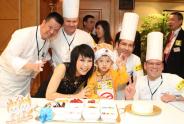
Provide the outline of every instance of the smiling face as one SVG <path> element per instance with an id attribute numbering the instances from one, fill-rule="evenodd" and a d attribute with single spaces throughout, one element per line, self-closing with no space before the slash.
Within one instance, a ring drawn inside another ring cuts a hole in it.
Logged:
<path id="1" fill-rule="evenodd" d="M 128 57 L 132 54 L 134 47 L 134 42 L 133 41 L 123 40 L 125 39 L 121 40 L 118 46 L 118 51 L 119 55 L 122 54 L 126 57 Z"/>
<path id="2" fill-rule="evenodd" d="M 47 21 L 45 19 L 40 26 L 41 37 L 43 40 L 47 40 L 46 39 L 54 37 L 58 32 L 61 27 L 61 23 L 60 25 L 55 19 L 51 18 L 51 19 Z"/>
<path id="3" fill-rule="evenodd" d="M 113 63 L 110 57 L 106 55 L 101 56 L 97 61 L 96 59 L 96 63 L 98 67 L 99 72 L 102 74 L 104 74 L 111 68 Z"/>
<path id="4" fill-rule="evenodd" d="M 86 75 L 90 70 L 92 68 L 93 62 L 92 58 L 86 57 L 79 55 L 79 56 L 76 63 L 76 75 L 77 77 L 82 75 Z"/>
<path id="5" fill-rule="evenodd" d="M 78 18 L 68 19 L 70 18 L 64 18 L 64 25 L 63 23 L 64 31 L 69 35 L 71 35 L 76 31 L 78 24 L 79 21 Z"/>
<path id="6" fill-rule="evenodd" d="M 96 33 L 98 38 L 100 39 L 104 38 L 104 30 L 101 25 L 98 25 L 96 28 Z"/>
<path id="7" fill-rule="evenodd" d="M 161 74 L 163 70 L 163 65 L 162 61 L 158 60 L 149 60 L 145 62 L 144 65 L 144 69 L 146 70 L 148 77 L 150 80 L 154 80 L 158 78 L 160 75 L 161 77 Z"/>

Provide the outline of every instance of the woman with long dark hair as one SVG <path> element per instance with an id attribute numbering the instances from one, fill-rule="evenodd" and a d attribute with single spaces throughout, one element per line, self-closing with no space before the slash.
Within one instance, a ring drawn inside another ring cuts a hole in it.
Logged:
<path id="1" fill-rule="evenodd" d="M 109 21 L 104 20 L 100 20 L 96 23 L 95 27 L 97 38 L 98 39 L 94 42 L 98 43 L 96 44 L 105 43 L 113 45 L 113 40 L 111 36 L 110 27 L 109 23 L 107 22 Z"/>
<path id="2" fill-rule="evenodd" d="M 88 78 L 92 75 L 94 68 L 94 54 L 93 49 L 89 46 L 85 44 L 83 44 L 78 46 L 77 46 L 72 50 L 71 55 L 71 59 L 70 63 L 66 64 L 61 64 L 56 67 L 49 83 L 47 89 L 46 94 L 46 98 L 51 100 L 53 99 L 65 97 L 70 98 L 72 97 L 77 98 L 84 98 L 85 96 L 85 90 L 84 88 L 86 87 Z"/>

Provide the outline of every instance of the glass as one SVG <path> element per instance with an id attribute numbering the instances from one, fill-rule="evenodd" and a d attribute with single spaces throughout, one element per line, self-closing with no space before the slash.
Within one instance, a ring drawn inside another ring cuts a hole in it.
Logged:
<path id="1" fill-rule="evenodd" d="M 162 64 L 162 62 L 145 62 L 150 66 L 161 66 Z"/>

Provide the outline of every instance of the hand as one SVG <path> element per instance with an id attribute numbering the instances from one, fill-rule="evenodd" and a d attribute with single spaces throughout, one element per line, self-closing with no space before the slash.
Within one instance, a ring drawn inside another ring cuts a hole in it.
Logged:
<path id="1" fill-rule="evenodd" d="M 38 60 L 40 61 L 36 61 L 36 65 L 35 72 L 38 72 L 43 71 L 44 64 L 48 61 L 42 60 Z"/>
<path id="2" fill-rule="evenodd" d="M 25 64 L 23 68 L 29 71 L 33 71 L 34 74 L 36 72 L 37 73 L 41 71 L 41 69 L 44 65 L 44 63 L 40 63 L 36 62 L 38 63 L 29 63 Z"/>
<path id="3" fill-rule="evenodd" d="M 117 57 L 116 63 L 118 67 L 119 68 L 120 68 L 124 65 L 125 65 L 127 61 L 127 57 L 124 56 L 122 52 L 118 58 Z"/>
<path id="4" fill-rule="evenodd" d="M 133 99 L 133 97 L 136 91 L 135 88 L 135 84 L 134 83 L 131 83 L 127 86 L 126 87 L 124 93 L 125 91 L 125 98 L 128 100 Z"/>
<path id="5" fill-rule="evenodd" d="M 176 99 L 176 97 L 175 96 L 168 93 L 163 93 L 162 97 L 161 95 L 161 100 L 164 102 L 168 103 L 169 102 L 177 100 Z"/>
<path id="6" fill-rule="evenodd" d="M 85 96 L 89 98 L 92 97 L 92 89 L 88 87 L 86 87 L 85 90 Z"/>
<path id="7" fill-rule="evenodd" d="M 85 94 L 86 92 L 86 88 L 83 89 L 77 94 L 76 95 L 77 98 L 87 98 Z"/>

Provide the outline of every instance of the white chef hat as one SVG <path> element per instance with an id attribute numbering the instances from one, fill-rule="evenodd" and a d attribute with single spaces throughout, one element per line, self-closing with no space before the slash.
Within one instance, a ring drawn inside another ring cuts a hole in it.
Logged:
<path id="1" fill-rule="evenodd" d="M 148 34 L 147 37 L 147 48 L 146 57 L 146 61 L 152 59 L 154 59 L 162 61 L 163 59 L 163 34 L 160 32 L 152 32 Z"/>
<path id="2" fill-rule="evenodd" d="M 139 18 L 138 14 L 131 12 L 126 12 L 124 15 L 122 22 L 121 30 L 120 39 L 126 39 L 124 40 L 134 41 L 135 39 L 136 32 Z"/>
<path id="3" fill-rule="evenodd" d="M 79 2 L 81 1 L 77 0 L 63 0 L 63 17 L 68 18 L 78 18 L 79 10 Z"/>
<path id="4" fill-rule="evenodd" d="M 106 55 L 110 57 L 110 59 L 114 62 L 115 59 L 114 58 L 113 52 L 109 49 L 107 48 L 102 48 L 98 50 L 95 52 L 95 61 L 99 59 L 101 57 Z"/>

